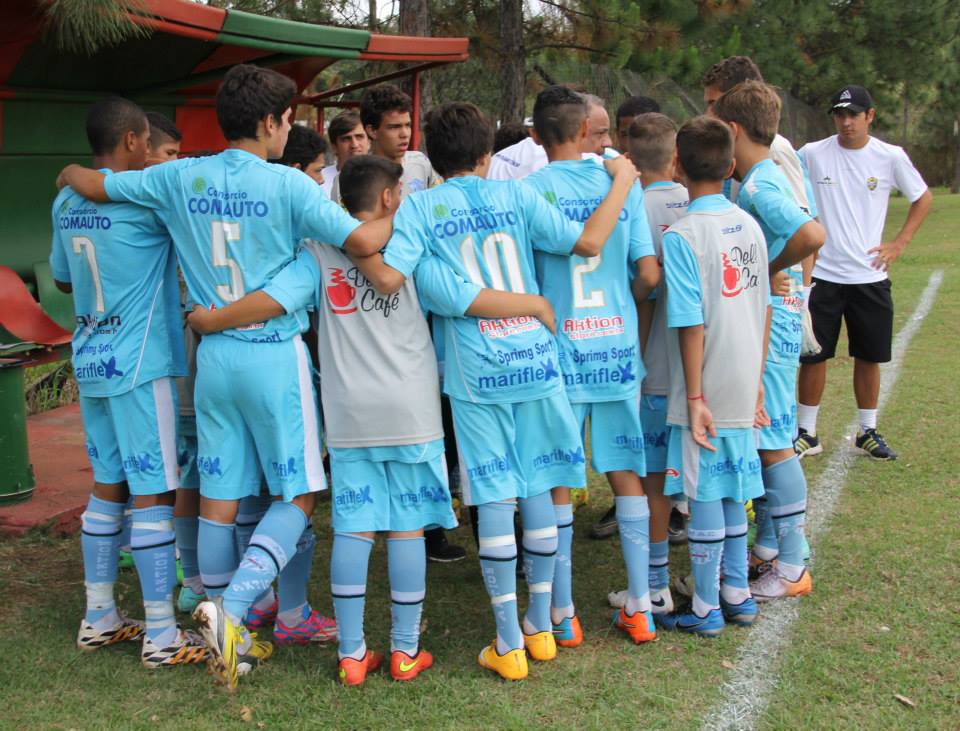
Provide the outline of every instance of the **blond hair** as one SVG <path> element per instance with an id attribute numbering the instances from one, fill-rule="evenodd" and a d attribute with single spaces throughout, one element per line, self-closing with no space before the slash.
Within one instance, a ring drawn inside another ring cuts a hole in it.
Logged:
<path id="1" fill-rule="evenodd" d="M 759 81 L 744 81 L 726 92 L 714 103 L 712 111 L 718 118 L 728 123 L 733 122 L 741 126 L 752 141 L 758 144 L 769 147 L 778 132 L 781 108 L 781 99 L 773 87 Z"/>

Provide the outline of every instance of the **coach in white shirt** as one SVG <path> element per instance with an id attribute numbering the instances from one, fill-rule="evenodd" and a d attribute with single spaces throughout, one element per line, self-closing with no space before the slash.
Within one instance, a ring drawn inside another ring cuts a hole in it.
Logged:
<path id="1" fill-rule="evenodd" d="M 859 410 L 860 425 L 855 445 L 876 459 L 896 459 L 896 455 L 876 429 L 876 413 L 880 383 L 880 364 L 891 359 L 893 308 L 888 270 L 906 247 L 928 213 L 933 197 L 903 148 L 888 144 L 868 134 L 876 113 L 869 93 L 864 87 L 852 85 L 842 88 L 833 98 L 831 108 L 837 135 L 805 145 L 799 152 L 809 172 L 820 218 L 828 234 L 814 268 L 810 310 L 816 337 L 823 349 L 818 355 L 803 357 L 799 376 L 798 437 L 795 447 L 801 456 L 823 451 L 816 433 L 816 417 L 826 378 L 826 360 L 834 356 L 842 319 L 846 322 L 850 354 L 854 359 L 854 391 Z M 900 190 L 911 203 L 905 223 L 892 241 L 881 240 L 891 189 Z"/>

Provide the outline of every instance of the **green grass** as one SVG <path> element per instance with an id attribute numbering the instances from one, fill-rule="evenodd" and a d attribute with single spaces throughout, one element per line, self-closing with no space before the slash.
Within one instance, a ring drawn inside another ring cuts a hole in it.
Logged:
<path id="1" fill-rule="evenodd" d="M 429 567 L 424 645 L 436 654 L 437 666 L 412 684 L 397 684 L 379 672 L 361 689 L 343 689 L 334 682 L 334 648 L 282 648 L 232 696 L 215 688 L 200 667 L 150 673 L 139 666 L 137 647 L 110 648 L 86 657 L 72 647 L 84 600 L 78 539 L 56 540 L 37 535 L 0 545 L 0 587 L 8 631 L 0 635 L 0 684 L 6 701 L 0 727 L 52 729 L 391 728 L 694 728 L 715 702 L 746 631 L 732 628 L 716 642 L 667 635 L 651 646 L 636 647 L 610 629 L 606 592 L 626 585 L 617 539 L 595 542 L 586 537 L 590 525 L 609 505 L 609 493 L 594 475 L 590 505 L 576 513 L 575 596 L 586 630 L 586 643 L 547 665 L 534 665 L 528 681 L 510 686 L 479 669 L 474 658 L 494 629 L 468 529 L 460 528 L 454 538 L 472 549 L 466 563 Z M 957 269 L 960 196 L 937 195 L 931 216 L 893 272 L 898 327 L 906 321 L 934 268 L 944 268 L 947 275 L 933 311 L 914 339 L 897 387 L 879 423 L 902 458 L 892 465 L 857 460 L 829 530 L 816 547 L 815 591 L 803 604 L 792 646 L 785 651 L 781 683 L 760 725 L 765 728 L 957 728 L 960 704 L 960 618 L 957 608 L 960 597 L 960 497 L 955 446 L 960 391 L 952 378 L 960 327 L 960 286 Z M 842 356 L 831 362 L 819 429 L 829 454 L 803 462 L 813 485 L 855 411 L 851 389 L 852 361 Z M 371 564 L 367 614 L 368 643 L 376 649 L 387 647 L 389 610 L 384 547 L 378 544 Z M 311 593 L 315 605 L 328 611 L 329 503 L 322 504 L 317 520 L 319 540 Z M 123 572 L 120 583 L 121 605 L 136 616 L 139 594 L 133 572 Z M 898 198 L 891 203 L 891 221 L 902 222 L 906 201 Z M 685 547 L 673 551 L 675 566 L 685 565 Z M 911 698 L 916 709 L 897 703 L 895 692 Z M 249 723 L 241 719 L 245 708 L 253 715 Z"/>

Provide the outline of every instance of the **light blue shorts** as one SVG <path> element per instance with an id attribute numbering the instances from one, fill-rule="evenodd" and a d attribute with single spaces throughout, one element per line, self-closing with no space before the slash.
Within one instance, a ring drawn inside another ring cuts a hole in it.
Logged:
<path id="1" fill-rule="evenodd" d="M 332 522 L 334 531 L 351 533 L 373 531 L 411 531 L 438 526 L 447 529 L 458 526 L 452 508 L 443 443 L 442 439 L 427 443 L 392 447 L 364 448 L 330 448 L 332 491 Z"/>
<path id="2" fill-rule="evenodd" d="M 742 502 L 760 496 L 764 493 L 760 461 L 757 451 L 757 433 L 753 428 L 718 430 L 718 438 L 709 438 L 710 443 L 717 447 L 716 453 L 701 448 L 693 439 L 690 431 L 687 427 L 671 426 L 669 431 L 666 476 L 664 493 L 668 495 L 683 494 L 690 500 L 712 501 L 726 498 Z"/>
<path id="3" fill-rule="evenodd" d="M 797 410 L 796 389 L 798 368 L 797 364 L 779 364 L 766 361 L 763 379 L 765 408 L 772 422 L 770 426 L 760 429 L 759 449 L 766 450 L 792 449 L 796 431 L 796 414 Z"/>
<path id="4" fill-rule="evenodd" d="M 668 429 L 666 421 L 667 411 L 667 397 L 660 395 L 642 395 L 640 399 L 640 418 L 644 435 L 644 445 L 647 474 L 664 472 L 667 464 Z"/>
<path id="5" fill-rule="evenodd" d="M 234 500 L 260 493 L 262 476 L 272 494 L 288 501 L 302 494 L 326 489 L 320 442 L 320 420 L 307 350 L 300 337 L 278 343 L 252 343 L 221 335 L 203 337 L 198 349 L 195 394 L 198 440 L 197 464 L 200 475 L 200 495 L 211 499 Z"/>
<path id="6" fill-rule="evenodd" d="M 177 460 L 180 471 L 179 480 L 179 486 L 184 489 L 198 490 L 200 486 L 200 479 L 197 462 L 197 441 L 196 420 L 195 416 L 189 416 L 181 414 L 178 420 L 177 437 Z"/>
<path id="7" fill-rule="evenodd" d="M 178 488 L 176 437 L 177 396 L 172 378 L 162 377 L 141 385 L 124 394 L 107 397 L 86 397 L 81 395 L 79 399 L 88 455 L 96 481 L 105 484 L 114 484 L 126 481 L 132 495 L 156 495 Z"/>
<path id="8" fill-rule="evenodd" d="M 564 391 L 545 398 L 526 402 L 501 404 L 478 404 L 451 398 L 456 437 L 459 452 L 461 481 L 465 505 L 477 505 L 516 498 L 533 497 L 557 486 L 582 487 L 586 484 L 585 470 L 586 460 L 577 422 Z"/>
<path id="9" fill-rule="evenodd" d="M 587 403 L 571 403 L 571 409 L 578 420 L 582 440 L 586 444 L 586 423 L 589 415 L 591 465 L 596 472 L 631 471 L 642 477 L 646 475 L 643 431 L 635 397 L 619 401 Z"/>

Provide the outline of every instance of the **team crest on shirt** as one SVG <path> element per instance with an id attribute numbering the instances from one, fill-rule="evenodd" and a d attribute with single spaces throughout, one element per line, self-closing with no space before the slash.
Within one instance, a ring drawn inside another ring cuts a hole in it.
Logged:
<path id="1" fill-rule="evenodd" d="M 879 181 L 875 176 L 869 176 L 866 181 L 867 186 L 870 191 L 874 191 L 877 189 Z"/>

